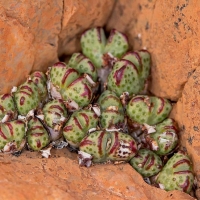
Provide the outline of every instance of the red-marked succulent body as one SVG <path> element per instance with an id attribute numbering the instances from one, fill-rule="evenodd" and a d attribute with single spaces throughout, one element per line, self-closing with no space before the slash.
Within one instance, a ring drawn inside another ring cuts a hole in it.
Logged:
<path id="1" fill-rule="evenodd" d="M 37 86 L 35 84 L 31 79 L 28 79 L 26 82 L 19 86 L 17 90 L 14 94 L 14 98 L 16 105 L 18 111 L 20 115 L 26 116 L 28 113 L 30 111 L 37 108 L 39 105 L 41 101 L 41 96 L 39 95 L 39 91 Z"/>
<path id="2" fill-rule="evenodd" d="M 144 50 L 141 50 L 137 52 L 129 52 L 124 55 L 121 60 L 117 61 L 113 67 L 112 71 L 111 72 L 108 77 L 108 80 L 107 85 L 109 90 L 114 91 L 119 97 L 123 92 L 127 92 L 131 95 L 135 94 L 139 94 L 145 87 L 145 82 L 149 75 L 151 62 L 151 58 L 149 52 Z"/>
<path id="3" fill-rule="evenodd" d="M 150 72 L 151 62 L 151 58 L 150 53 L 146 50 L 140 50 L 138 51 L 131 51 L 126 53 L 122 58 L 122 59 L 127 60 L 133 63 L 136 67 L 138 71 L 138 75 L 140 83 L 140 87 L 139 91 L 142 91 L 140 90 L 144 89 L 144 85 L 148 77 Z"/>
<path id="4" fill-rule="evenodd" d="M 108 77 L 108 80 L 107 85 L 108 89 L 114 92 L 119 96 L 124 92 L 128 92 L 130 95 L 134 94 L 138 94 L 141 89 L 140 85 L 140 81 L 138 77 L 138 70 L 135 65 L 131 62 L 127 60 L 122 60 L 124 59 L 121 60 L 116 62 L 111 72 Z"/>
<path id="5" fill-rule="evenodd" d="M 112 30 L 108 39 L 107 41 L 103 28 L 97 27 L 98 28 L 93 28 L 86 31 L 82 34 L 81 39 L 81 44 L 82 50 L 84 55 L 88 57 L 97 68 L 102 68 L 100 67 L 109 65 L 110 59 L 112 60 L 112 57 L 121 58 L 124 53 L 128 50 L 128 42 L 126 36 L 116 30 Z"/>
<path id="6" fill-rule="evenodd" d="M 115 129 L 122 128 L 124 123 L 124 111 L 120 98 L 118 98 L 116 94 L 108 90 L 105 90 L 101 95 L 99 98 L 97 103 L 99 104 L 101 111 L 100 121 L 101 125 L 102 128 L 113 129 Z"/>
<path id="7" fill-rule="evenodd" d="M 29 120 L 28 125 L 27 136 L 27 140 L 29 148 L 33 150 L 38 151 L 40 150 L 49 144 L 50 140 L 50 139 L 49 135 L 47 131 L 44 127 L 43 125 L 38 118 L 34 117 L 33 118 Z"/>
<path id="8" fill-rule="evenodd" d="M 38 89 L 39 94 L 41 101 L 44 101 L 47 97 L 48 93 L 46 84 L 47 80 L 47 76 L 44 73 L 39 71 L 37 71 L 33 72 L 30 76 L 31 80 L 34 82 Z"/>
<path id="9" fill-rule="evenodd" d="M 98 120 L 98 116 L 91 110 L 87 110 L 89 109 L 85 110 L 75 111 L 65 125 L 63 129 L 63 135 L 68 143 L 73 147 L 79 147 L 79 145 L 81 141 L 87 134 L 90 129 L 95 129 L 97 128 Z"/>
<path id="10" fill-rule="evenodd" d="M 161 170 L 163 165 L 162 162 L 161 158 L 153 152 L 147 149 L 140 149 L 137 153 L 130 161 L 131 166 L 137 171 L 144 177 L 149 177 L 155 175 Z"/>
<path id="11" fill-rule="evenodd" d="M 144 124 L 145 123 L 149 125 L 154 125 L 161 122 L 165 119 L 166 119 L 170 112 L 172 107 L 169 101 L 166 99 L 159 97 L 143 95 L 137 95 L 130 100 L 127 106 L 127 114 L 130 120 L 131 121 L 136 122 L 140 124 Z"/>
<path id="12" fill-rule="evenodd" d="M 9 121 L 13 120 L 17 118 L 17 112 L 14 102 L 13 98 L 11 94 L 2 94 L 4 95 L 0 95 L 0 121 L 3 122 Z"/>
<path id="13" fill-rule="evenodd" d="M 47 126 L 50 132 L 51 138 L 51 140 L 56 140 L 61 137 L 61 131 L 63 124 L 65 121 L 67 117 L 67 111 L 64 105 L 61 100 L 53 100 L 44 105 L 42 112 L 44 116 L 44 122 Z"/>
<path id="14" fill-rule="evenodd" d="M 155 130 L 156 128 L 156 132 L 155 133 L 147 134 L 145 138 L 147 143 L 149 144 L 151 150 L 153 150 L 156 154 L 161 155 L 165 155 L 169 153 L 177 146 L 178 142 L 178 137 L 177 133 L 178 129 L 177 128 L 174 120 L 168 118 L 161 123 L 156 125 Z"/>
<path id="15" fill-rule="evenodd" d="M 164 189 L 168 191 L 173 190 L 180 190 L 184 192 L 189 193 L 191 190 L 193 185 L 194 179 L 194 177 L 192 169 L 192 165 L 191 161 L 188 156 L 184 153 L 180 151 L 172 156 L 168 161 L 161 171 L 158 175 L 156 181 L 159 184 L 160 188 Z"/>
<path id="16" fill-rule="evenodd" d="M 68 63 L 69 67 L 76 69 L 80 74 L 84 74 L 85 73 L 89 75 L 90 75 L 93 80 L 93 81 L 97 81 L 97 70 L 96 68 L 91 61 L 82 54 L 80 53 L 74 53 L 70 59 Z"/>
<path id="17" fill-rule="evenodd" d="M 92 79 L 88 78 L 87 74 L 81 74 L 83 70 L 79 73 L 75 68 L 69 67 L 64 63 L 55 63 L 51 68 L 49 72 L 49 87 L 52 98 L 57 99 L 62 99 L 66 104 L 66 105 L 70 104 L 70 102 L 74 101 L 78 108 L 83 107 L 88 105 L 92 99 L 93 95 L 93 87 L 94 81 L 93 83 Z M 92 83 L 90 81 L 91 79 Z"/>
<path id="18" fill-rule="evenodd" d="M 130 136 L 121 132 L 116 131 L 112 132 L 102 131 L 95 131 L 90 134 L 83 139 L 80 144 L 80 151 L 82 151 L 92 155 L 93 159 L 92 161 L 95 163 L 110 161 L 128 161 L 133 157 L 134 157 L 137 151 L 137 146 L 135 140 Z"/>
<path id="19" fill-rule="evenodd" d="M 11 152 L 13 151 L 17 151 L 20 147 L 20 146 L 25 138 L 25 123 L 21 120 L 13 120 L 15 121 L 7 122 L 0 124 L 0 150 Z M 14 143 L 10 146 L 6 147 L 9 143 Z"/>

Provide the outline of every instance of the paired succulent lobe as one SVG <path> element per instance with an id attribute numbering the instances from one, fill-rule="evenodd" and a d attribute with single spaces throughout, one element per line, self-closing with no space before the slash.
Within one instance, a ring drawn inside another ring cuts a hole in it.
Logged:
<path id="1" fill-rule="evenodd" d="M 170 112 L 172 107 L 169 101 L 166 99 L 160 97 L 156 97 L 144 95 L 137 95 L 130 100 L 127 106 L 127 114 L 128 116 L 131 120 L 141 124 L 143 124 L 145 123 L 149 125 L 154 125 L 161 122 L 165 119 L 166 119 Z"/>
<path id="2" fill-rule="evenodd" d="M 47 131 L 44 127 L 43 125 L 38 118 L 34 117 L 33 118 L 29 120 L 28 125 L 27 136 L 27 140 L 29 148 L 35 151 L 38 151 L 45 147 L 49 144 L 50 140 L 49 135 Z"/>
<path id="3" fill-rule="evenodd" d="M 79 145 L 82 139 L 87 135 L 89 130 L 92 129 L 96 129 L 98 122 L 98 116 L 91 110 L 79 110 L 81 111 L 76 111 L 72 114 L 70 118 L 65 125 L 63 129 L 63 135 L 68 143 L 72 146 L 77 148 Z"/>
<path id="4" fill-rule="evenodd" d="M 161 171 L 162 167 L 163 166 L 162 161 L 160 157 L 150 150 L 146 149 L 140 149 L 137 153 L 135 157 L 133 157 L 130 161 L 131 166 L 137 171 L 144 177 L 149 177 L 155 175 L 160 171 Z"/>
<path id="5" fill-rule="evenodd" d="M 156 154 L 161 155 L 166 155 L 169 153 L 177 146 L 178 142 L 178 134 L 176 125 L 174 121 L 174 120 L 168 118 L 162 122 L 156 125 L 155 130 L 156 128 L 156 132 L 155 133 L 147 134 L 145 138 L 147 143 L 150 145 L 151 150 L 153 150 Z"/>
<path id="6" fill-rule="evenodd" d="M 21 120 L 16 120 L 12 121 L 3 123 L 0 124 L 0 150 L 4 149 L 5 145 L 11 142 L 15 142 L 16 144 L 15 148 L 18 148 L 19 148 L 22 142 L 25 138 L 25 132 L 26 134 L 25 127 L 26 127 L 25 123 Z M 18 149 L 14 149 L 16 150 Z"/>
<path id="7" fill-rule="evenodd" d="M 194 177 L 192 169 L 192 164 L 190 159 L 189 158 L 184 152 L 180 151 L 172 156 L 168 161 L 161 171 L 158 175 L 156 181 L 162 189 L 163 189 L 167 190 L 165 191 L 178 190 L 188 193 L 191 191 L 193 185 L 194 179 Z"/>
<path id="8" fill-rule="evenodd" d="M 116 161 L 128 161 L 133 157 L 134 157 L 137 151 L 137 146 L 135 140 L 130 136 L 121 132 L 114 131 L 114 132 L 99 131 L 95 131 L 90 134 L 83 139 L 80 144 L 80 151 L 82 151 L 91 154 L 93 158 L 93 162 L 97 162 Z"/>

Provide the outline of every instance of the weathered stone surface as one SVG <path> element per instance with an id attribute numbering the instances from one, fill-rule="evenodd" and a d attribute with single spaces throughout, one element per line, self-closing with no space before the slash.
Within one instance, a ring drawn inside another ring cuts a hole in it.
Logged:
<path id="1" fill-rule="evenodd" d="M 181 128 L 180 137 L 182 146 L 186 148 L 193 161 L 194 165 L 194 169 L 196 173 L 198 181 L 200 181 L 200 94 L 200 68 L 198 67 L 194 73 L 190 76 L 187 83 L 186 83 L 182 93 L 182 96 L 174 107 L 172 112 L 171 115 L 178 123 L 180 128 Z"/>
<path id="2" fill-rule="evenodd" d="M 0 68 L 0 74 L 6 79 L 1 79 L 0 82 L 1 88 L 0 93 L 9 92 L 12 86 L 16 86 L 20 84 L 28 75 L 31 71 L 40 69 L 41 70 L 46 71 L 47 67 L 53 63 L 58 60 L 57 52 L 58 44 L 58 35 L 61 29 L 62 5 L 62 1 L 38 1 L 34 2 L 30 0 L 25 2 L 21 0 L 19 1 L 12 0 L 8 1 L 4 0 L 0 2 L 1 13 L 0 17 L 1 29 L 1 33 L 0 37 L 1 41 L 1 47 L 0 60 L 3 67 Z"/>
<path id="3" fill-rule="evenodd" d="M 1 47 L 0 52 L 0 61 L 1 65 L 0 70 L 1 77 L 0 82 L 0 92 L 1 94 L 9 91 L 13 86 L 17 85 L 23 81 L 26 75 L 30 73 L 34 60 L 33 51 L 32 46 L 33 38 L 28 28 L 22 26 L 18 21 L 11 17 L 7 16 L 5 10 L 0 6 L 0 43 Z M 30 51 L 27 53 L 28 49 Z"/>
<path id="4" fill-rule="evenodd" d="M 62 28 L 61 32 L 59 36 L 60 40 L 59 41 L 59 47 L 58 51 L 59 55 L 66 54 L 71 54 L 77 51 L 80 51 L 80 37 L 83 32 L 87 29 L 93 27 L 100 26 L 104 26 L 106 23 L 110 15 L 113 8 L 113 6 L 115 2 L 114 0 L 110 0 L 110 1 L 105 0 L 91 1 L 93 0 L 88 1 L 76 0 L 78 1 L 70 0 L 64 0 L 64 6 L 62 24 Z"/>
<path id="5" fill-rule="evenodd" d="M 111 1 L 101 0 L 94 1 L 70 0 L 43 0 L 39 1 L 23 0 L 1 0 L 0 5 L 0 42 L 1 46 L 0 55 L 1 66 L 0 71 L 1 76 L 0 83 L 0 94 L 11 91 L 12 86 L 19 85 L 28 75 L 31 71 L 39 69 L 44 71 L 62 55 L 67 55 L 80 50 L 79 42 L 80 34 L 87 28 L 105 25 L 115 4 L 114 10 L 107 25 L 107 30 L 114 28 L 126 33 L 133 48 L 138 49 L 146 47 L 152 54 L 152 83 L 150 89 L 153 94 L 171 99 L 178 102 L 171 115 L 178 123 L 181 130 L 180 138 L 182 145 L 186 148 L 194 163 L 194 169 L 200 182 L 200 138 L 199 134 L 200 128 L 199 82 L 200 72 L 199 65 L 200 61 L 199 52 L 199 24 L 200 2 L 196 0 L 191 1 L 185 0 L 171 1 L 159 0 L 125 0 Z M 142 179 L 128 164 L 116 166 L 110 165 L 98 165 L 88 169 L 78 167 L 76 155 L 62 152 L 54 152 L 52 159 L 41 159 L 37 153 L 26 152 L 18 158 L 6 155 L 0 155 L 0 179 L 3 185 L 0 189 L 1 199 L 5 200 L 16 199 L 73 199 L 133 199 L 140 200 L 153 199 L 157 200 L 164 199 L 192 199 L 191 197 L 178 191 L 168 192 L 147 185 Z"/>
<path id="6" fill-rule="evenodd" d="M 177 199 L 193 200 L 193 198 L 186 194 L 178 191 L 168 192 L 151 186 L 145 183 L 140 175 L 128 164 L 114 165 L 110 164 L 104 165 L 96 165 L 89 168 L 79 167 L 76 157 L 76 154 L 72 154 L 65 149 L 61 150 L 56 150 L 52 151 L 52 158 L 46 159 L 41 157 L 39 153 L 29 152 L 25 152 L 19 157 L 15 157 L 7 155 L 1 155 L 0 160 L 0 165 L 1 169 L 0 174 L 2 187 L 0 187 L 1 199 L 4 200 L 17 199 L 24 200 L 28 199 L 32 200 L 36 199 L 61 200 L 67 199 L 74 200 L 72 199 L 80 200 L 84 199 L 88 200 L 93 199 L 102 200 L 100 199 L 119 200 L 148 200 L 152 199 L 157 200 L 164 199 L 162 200 Z"/>
<path id="7" fill-rule="evenodd" d="M 188 0 L 173 1 L 139 0 L 134 1 L 128 0 L 127 1 L 119 0 L 109 21 L 106 29 L 116 28 L 126 33 L 129 37 L 130 42 L 135 49 L 140 49 L 146 47 L 152 54 L 153 61 L 152 64 L 152 83 L 150 89 L 153 94 L 167 98 L 176 101 L 180 97 L 183 88 L 188 79 L 188 77 L 199 64 L 199 51 L 197 50 L 199 43 L 199 25 L 197 20 L 200 12 L 200 2 L 196 0 L 189 3 Z"/>
<path id="8" fill-rule="evenodd" d="M 9 92 L 12 86 L 21 84 L 31 71 L 39 70 L 46 71 L 48 67 L 58 60 L 58 55 L 67 54 L 80 50 L 78 39 L 84 30 L 92 26 L 104 26 L 110 14 L 114 4 L 115 0 L 109 1 L 91 1 L 68 1 L 61 0 L 45 1 L 47 0 L 35 1 L 28 0 L 25 2 L 22 0 L 17 1 L 13 0 L 8 1 L 4 0 L 0 2 L 0 23 L 1 27 L 0 32 L 1 47 L 0 57 L 0 61 L 3 67 L 0 68 L 0 74 L 6 78 L 0 80 L 0 94 Z"/>

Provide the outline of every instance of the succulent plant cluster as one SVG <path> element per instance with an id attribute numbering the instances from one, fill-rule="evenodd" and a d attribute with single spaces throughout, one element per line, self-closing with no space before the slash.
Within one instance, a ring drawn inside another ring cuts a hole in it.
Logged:
<path id="1" fill-rule="evenodd" d="M 93 163 L 118 162 L 127 162 L 145 178 L 154 178 L 153 184 L 165 190 L 172 190 L 176 189 L 189 193 L 192 187 L 194 179 L 192 168 L 192 164 L 188 156 L 179 150 L 177 154 L 178 142 L 178 129 L 174 120 L 168 117 L 172 107 L 171 103 L 167 99 L 150 95 L 146 89 L 147 81 L 149 76 L 151 64 L 151 54 L 146 50 L 132 51 L 128 51 L 129 47 L 127 37 L 116 30 L 112 30 L 107 40 L 103 28 L 93 28 L 84 32 L 81 37 L 81 41 L 82 53 L 74 53 L 71 57 L 68 63 L 58 62 L 49 68 L 46 74 L 39 71 L 34 72 L 28 77 L 26 81 L 19 86 L 13 88 L 11 94 L 4 94 L 0 96 L 0 150 L 3 152 L 9 152 L 14 153 L 20 151 L 26 146 L 29 150 L 38 151 L 44 151 L 43 148 L 50 149 L 54 141 L 66 141 L 70 147 L 78 151 L 80 165 L 89 166 Z"/>

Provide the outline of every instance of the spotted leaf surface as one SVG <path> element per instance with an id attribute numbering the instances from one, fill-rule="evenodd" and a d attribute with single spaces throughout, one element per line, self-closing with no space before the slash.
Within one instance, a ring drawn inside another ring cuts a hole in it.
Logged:
<path id="1" fill-rule="evenodd" d="M 124 92 L 128 92 L 131 96 L 133 94 L 137 94 L 141 91 L 141 87 L 139 77 L 139 73 L 137 67 L 131 62 L 127 60 L 122 59 L 122 60 L 116 62 L 111 72 L 108 77 L 108 80 L 107 85 L 108 89 L 114 92 L 119 96 Z"/>
<path id="2" fill-rule="evenodd" d="M 38 71 L 33 72 L 30 76 L 31 80 L 34 82 L 38 89 L 39 93 L 39 94 L 41 101 L 45 100 L 45 99 L 47 96 L 47 87 L 46 85 L 47 79 L 46 75 L 42 72 Z"/>
<path id="3" fill-rule="evenodd" d="M 110 60 L 117 58 L 121 58 L 123 54 L 127 51 L 129 47 L 127 37 L 122 33 L 121 33 L 114 29 L 111 31 L 108 40 L 106 39 L 105 34 L 103 28 L 97 27 L 98 28 L 93 28 L 86 31 L 82 34 L 81 39 L 81 44 L 82 50 L 84 55 L 87 56 L 98 69 L 102 67 L 103 66 L 107 66 Z"/>
<path id="4" fill-rule="evenodd" d="M 82 110 L 78 111 L 75 111 L 65 125 L 63 129 L 63 134 L 65 138 L 70 145 L 74 147 L 79 147 L 79 145 L 81 141 L 87 134 L 89 130 L 97 127 L 98 119 L 98 117 L 93 111 L 89 110 Z"/>
<path id="5" fill-rule="evenodd" d="M 79 53 L 74 53 L 69 61 L 69 66 L 77 70 L 80 74 L 84 74 L 85 73 L 90 75 L 95 82 L 97 79 L 97 72 L 96 68 L 90 60 L 81 54 Z"/>
<path id="6" fill-rule="evenodd" d="M 171 157 L 163 168 L 162 170 L 157 177 L 156 181 L 159 185 L 162 189 L 163 188 L 168 191 L 175 190 L 179 190 L 188 193 L 191 191 L 194 180 L 194 177 L 192 169 L 192 165 L 191 161 L 187 155 L 184 155 L 186 154 L 182 152 L 178 152 Z"/>
<path id="7" fill-rule="evenodd" d="M 131 166 L 137 171 L 144 177 L 149 177 L 155 175 L 161 170 L 163 165 L 160 157 L 153 152 L 147 149 L 140 149 L 137 153 L 130 161 Z"/>
<path id="8" fill-rule="evenodd" d="M 177 127 L 175 124 L 174 120 L 170 119 L 166 119 L 161 123 L 156 125 L 156 131 L 157 132 L 146 135 L 146 140 L 147 142 L 150 146 L 151 150 L 153 150 L 156 154 L 161 155 L 165 155 L 169 153 L 177 146 L 178 142 L 178 134 L 177 136 L 178 131 Z"/>
<path id="9" fill-rule="evenodd" d="M 26 82 L 19 86 L 17 90 L 14 94 L 14 100 L 16 104 L 17 109 L 20 115 L 26 116 L 30 110 L 35 109 L 39 106 L 40 100 L 41 100 L 40 97 L 39 93 L 38 88 L 32 80 L 28 79 Z"/>
<path id="10" fill-rule="evenodd" d="M 137 151 L 137 147 L 136 143 L 132 137 L 126 134 L 117 131 L 113 132 L 99 131 L 95 131 L 83 139 L 80 144 L 80 150 L 87 153 L 91 154 L 93 157 L 93 162 L 105 162 L 109 160 L 114 161 L 128 161 L 135 155 Z"/>
<path id="11" fill-rule="evenodd" d="M 98 100 L 98 103 L 100 107 L 101 111 L 100 122 L 102 128 L 109 128 L 107 129 L 119 128 L 123 126 L 124 120 L 124 110 L 122 104 L 120 100 L 115 93 L 108 90 L 105 90 L 100 96 Z"/>
<path id="12" fill-rule="evenodd" d="M 16 119 L 17 115 L 17 111 L 15 107 L 15 104 L 13 98 L 11 94 L 2 94 L 4 95 L 0 95 L 0 120 L 6 119 L 5 120 L 6 121 L 10 121 Z M 7 115 L 8 117 L 5 119 L 4 117 Z"/>
<path id="13" fill-rule="evenodd" d="M 172 107 L 169 101 L 166 99 L 159 97 L 154 97 L 143 95 L 137 95 L 130 100 L 127 106 L 127 114 L 130 119 L 136 122 L 141 124 L 145 123 L 150 125 L 154 125 L 158 123 L 164 121 L 162 120 L 166 119 L 170 112 Z"/>
<path id="14" fill-rule="evenodd" d="M 7 122 L 0 124 L 0 150 L 2 150 L 7 143 L 15 141 L 17 145 L 17 149 L 18 147 L 19 149 L 20 145 L 25 137 L 25 123 L 23 121 L 19 120 L 13 120 L 15 121 Z"/>
<path id="15" fill-rule="evenodd" d="M 28 123 L 27 140 L 29 148 L 31 148 L 33 150 L 38 151 L 40 150 L 49 144 L 50 140 L 50 139 L 49 135 L 47 131 L 43 126 L 41 122 L 40 122 L 38 118 L 34 117 Z"/>

